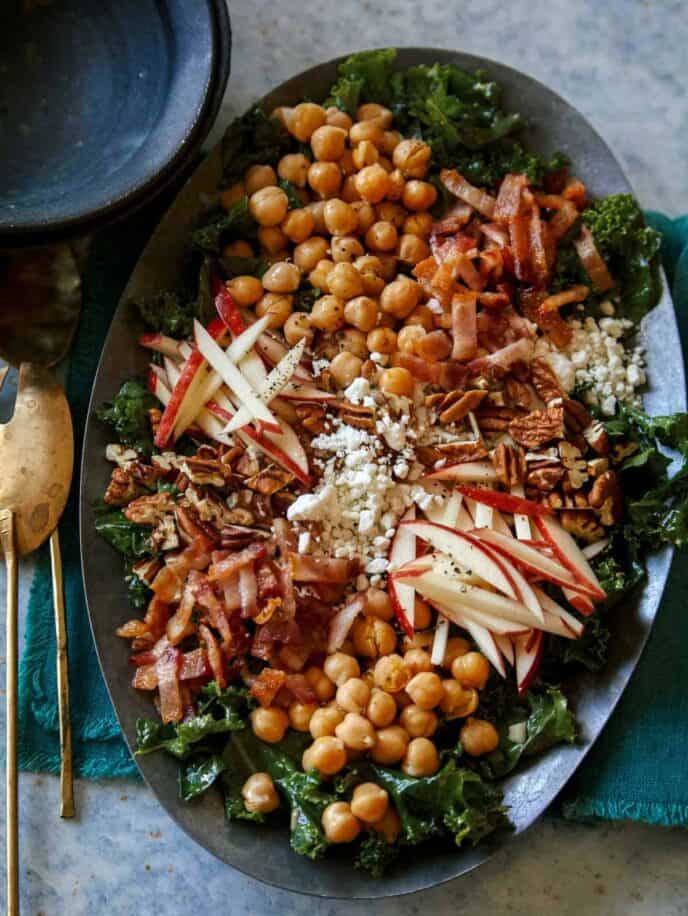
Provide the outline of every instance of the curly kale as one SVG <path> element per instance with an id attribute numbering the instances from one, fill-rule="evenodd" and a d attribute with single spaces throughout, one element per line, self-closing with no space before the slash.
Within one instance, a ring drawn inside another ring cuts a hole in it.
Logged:
<path id="1" fill-rule="evenodd" d="M 332 87 L 324 105 L 337 107 L 354 117 L 359 105 L 366 102 L 376 102 L 387 105 L 391 98 L 391 81 L 396 54 L 395 49 L 382 49 L 353 54 L 338 66 L 338 79 Z"/>
<path id="2" fill-rule="evenodd" d="M 250 213 L 249 208 L 248 197 L 244 197 L 231 205 L 228 210 L 215 211 L 208 216 L 203 224 L 198 227 L 192 234 L 193 245 L 199 250 L 210 255 L 219 255 L 224 246 L 234 240 L 252 238 L 256 236 L 257 226 Z"/>
<path id="3" fill-rule="evenodd" d="M 370 833 L 360 844 L 355 861 L 355 867 L 370 873 L 372 877 L 378 879 L 384 877 L 399 855 L 399 846 L 388 842 L 375 833 Z"/>
<path id="4" fill-rule="evenodd" d="M 124 383 L 115 397 L 96 411 L 97 418 L 112 427 L 120 443 L 131 447 L 145 455 L 150 455 L 153 448 L 153 440 L 148 415 L 150 409 L 158 406 L 158 401 L 147 389 L 145 383 L 138 379 L 131 379 Z"/>
<path id="5" fill-rule="evenodd" d="M 249 112 L 233 121 L 226 130 L 222 142 L 223 186 L 228 187 L 241 180 L 249 167 L 255 164 L 267 164 L 274 165 L 290 149 L 292 142 L 290 135 L 276 118 L 269 117 L 259 106 L 254 106 Z"/>
<path id="6" fill-rule="evenodd" d="M 95 517 L 95 530 L 102 537 L 116 550 L 129 560 L 139 559 L 151 555 L 150 526 L 139 525 L 128 520 L 121 509 L 107 505 L 103 503 L 94 507 Z"/>
<path id="7" fill-rule="evenodd" d="M 193 305 L 177 292 L 169 290 L 163 290 L 132 302 L 144 324 L 149 329 L 179 339 L 190 336 L 193 325 Z"/>

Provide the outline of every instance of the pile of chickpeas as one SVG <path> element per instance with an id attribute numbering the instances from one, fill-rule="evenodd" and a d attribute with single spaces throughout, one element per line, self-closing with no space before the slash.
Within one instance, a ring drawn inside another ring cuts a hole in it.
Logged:
<path id="1" fill-rule="evenodd" d="M 433 667 L 429 650 L 433 637 L 433 612 L 424 600 L 416 598 L 415 614 L 416 632 L 413 638 L 399 637 L 392 623 L 394 611 L 387 591 L 371 587 L 366 592 L 363 613 L 355 620 L 349 638 L 337 653 L 327 656 L 322 667 L 310 666 L 304 673 L 319 703 L 293 702 L 287 710 L 277 706 L 256 708 L 251 714 L 252 729 L 258 738 L 271 744 L 281 741 L 289 727 L 312 736 L 313 740 L 302 756 L 303 771 L 316 770 L 323 778 L 331 778 L 351 762 L 366 756 L 379 765 L 398 767 L 410 777 L 434 776 L 440 765 L 438 749 L 432 739 L 440 720 L 463 720 L 457 734 L 465 753 L 478 757 L 497 748 L 499 734 L 491 723 L 473 716 L 490 673 L 490 663 L 462 637 L 450 637 L 442 665 Z M 402 826 L 385 789 L 373 783 L 358 784 L 350 801 L 338 801 L 325 808 L 321 826 L 330 843 L 352 842 L 364 828 L 376 831 L 389 843 L 396 839 Z M 242 788 L 245 805 L 251 811 L 269 812 L 279 806 L 279 798 L 269 773 L 253 774 Z"/>
<path id="2" fill-rule="evenodd" d="M 392 128 L 392 112 L 377 103 L 360 106 L 355 123 L 341 110 L 304 102 L 292 109 L 282 108 L 274 112 L 295 139 L 310 146 L 311 157 L 299 152 L 285 155 L 276 166 L 254 165 L 245 173 L 244 180 L 221 193 L 221 204 L 228 209 L 238 200 L 248 195 L 250 212 L 258 225 L 259 253 L 245 240 L 229 244 L 224 254 L 248 257 L 260 254 L 271 263 L 263 277 L 237 276 L 226 284 L 239 307 L 253 307 L 258 316 L 270 315 L 270 327 L 281 329 L 290 346 L 305 338 L 310 345 L 317 333 L 320 351 L 331 360 L 330 371 L 334 384 L 343 389 L 359 375 L 371 352 L 387 356 L 391 367 L 382 372 L 377 384 L 385 393 L 412 396 L 414 381 L 407 369 L 394 365 L 394 354 L 405 353 L 436 361 L 448 358 L 452 341 L 444 329 L 436 328 L 434 314 L 427 306 L 421 285 L 398 268 L 401 262 L 409 267 L 430 256 L 428 241 L 433 222 L 430 210 L 437 198 L 436 187 L 426 179 L 432 149 L 420 139 L 405 139 Z M 294 295 L 305 278 L 322 293 L 309 313 L 294 311 Z M 289 181 L 296 189 L 304 207 L 289 210 L 288 196 L 279 186 L 280 179 Z"/>

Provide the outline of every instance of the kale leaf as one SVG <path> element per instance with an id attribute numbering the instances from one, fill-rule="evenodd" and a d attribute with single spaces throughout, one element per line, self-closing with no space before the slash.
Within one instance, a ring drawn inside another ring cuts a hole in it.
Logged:
<path id="1" fill-rule="evenodd" d="M 237 276 L 253 276 L 261 278 L 268 268 L 269 264 L 263 257 L 246 257 L 231 255 L 223 255 L 220 259 L 220 263 L 230 278 Z"/>
<path id="2" fill-rule="evenodd" d="M 322 291 L 320 288 L 311 286 L 307 278 L 303 278 L 300 285 L 295 294 L 294 299 L 294 310 L 310 313 L 315 303 L 322 295 Z"/>
<path id="3" fill-rule="evenodd" d="M 562 742 L 573 743 L 575 739 L 575 723 L 564 695 L 558 688 L 550 687 L 542 691 L 530 691 L 525 697 L 516 699 L 504 712 L 497 722 L 500 739 L 497 749 L 476 762 L 479 772 L 488 779 L 499 779 L 513 770 L 522 758 L 537 755 L 552 746 Z M 518 735 L 518 730 L 524 734 Z"/>
<path id="4" fill-rule="evenodd" d="M 277 119 L 269 117 L 259 106 L 254 106 L 250 111 L 233 121 L 226 130 L 222 142 L 223 186 L 228 187 L 243 179 L 244 174 L 249 167 L 255 164 L 267 164 L 274 165 L 290 148 L 292 141 L 287 131 Z"/>
<path id="5" fill-rule="evenodd" d="M 288 210 L 303 208 L 303 203 L 301 199 L 298 195 L 296 187 L 289 181 L 283 178 L 279 183 L 279 187 L 284 191 L 288 199 Z"/>
<path id="6" fill-rule="evenodd" d="M 207 791 L 224 771 L 227 766 L 221 754 L 212 754 L 210 755 L 200 755 L 196 758 L 184 762 L 180 767 L 178 780 L 180 797 L 187 802 L 198 797 Z"/>
<path id="7" fill-rule="evenodd" d="M 192 304 L 184 299 L 179 293 L 168 290 L 163 290 L 155 294 L 132 301 L 146 327 L 151 330 L 179 339 L 187 337 L 191 335 L 193 323 L 193 309 Z"/>
<path id="8" fill-rule="evenodd" d="M 228 243 L 237 239 L 253 238 L 256 233 L 256 224 L 251 215 L 249 209 L 248 197 L 243 197 L 231 205 L 228 210 L 212 211 L 205 220 L 192 234 L 192 242 L 195 247 L 206 254 L 219 255 L 223 247 Z"/>
<path id="9" fill-rule="evenodd" d="M 147 389 L 145 383 L 138 379 L 130 379 L 123 384 L 115 397 L 96 411 L 97 418 L 111 426 L 116 433 L 119 442 L 135 449 L 145 455 L 150 455 L 153 449 L 153 439 L 148 414 L 150 409 L 158 406 L 158 401 Z"/>
<path id="10" fill-rule="evenodd" d="M 131 560 L 151 555 L 150 526 L 136 524 L 127 519 L 121 509 L 104 504 L 99 504 L 94 507 L 95 517 L 95 530 L 102 537 L 116 550 Z"/>
<path id="11" fill-rule="evenodd" d="M 127 591 L 129 599 L 133 607 L 138 610 L 143 610 L 147 608 L 153 594 L 152 590 L 139 577 L 132 569 L 132 565 L 129 561 L 126 566 L 125 577 L 125 582 L 127 586 Z"/>
<path id="12" fill-rule="evenodd" d="M 355 861 L 355 867 L 369 872 L 373 878 L 379 879 L 383 877 L 399 856 L 399 845 L 389 843 L 376 833 L 370 833 L 360 844 Z"/>
<path id="13" fill-rule="evenodd" d="M 324 102 L 325 106 L 336 106 L 353 117 L 356 115 L 356 110 L 361 103 L 370 102 L 388 104 L 391 99 L 391 81 L 396 52 L 393 48 L 360 52 L 352 55 L 338 66 L 338 81 L 331 87 L 328 99 Z"/>

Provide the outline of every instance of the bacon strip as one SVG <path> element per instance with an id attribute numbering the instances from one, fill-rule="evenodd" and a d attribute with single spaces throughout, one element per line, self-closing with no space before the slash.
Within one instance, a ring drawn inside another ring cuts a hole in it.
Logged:
<path id="1" fill-rule="evenodd" d="M 530 219 L 529 214 L 515 216 L 508 224 L 511 251 L 514 262 L 514 272 L 518 280 L 525 281 L 529 280 L 529 233 Z"/>
<path id="2" fill-rule="evenodd" d="M 528 230 L 531 270 L 535 282 L 540 286 L 545 286 L 549 275 L 548 259 L 544 237 L 546 232 L 546 226 L 541 222 L 539 206 L 534 202 L 530 215 Z"/>
<path id="3" fill-rule="evenodd" d="M 304 555 L 290 551 L 288 559 L 291 575 L 295 582 L 314 582 L 345 583 L 350 581 L 358 565 L 347 558 L 336 558 Z"/>
<path id="4" fill-rule="evenodd" d="M 527 176 L 523 174 L 516 174 L 510 173 L 505 176 L 500 186 L 494 210 L 494 219 L 496 223 L 508 224 L 510 220 L 519 215 L 522 204 L 522 193 L 528 182 Z"/>
<path id="5" fill-rule="evenodd" d="M 163 723 L 176 722 L 181 721 L 183 714 L 183 703 L 179 680 L 179 670 L 181 658 L 181 652 L 174 648 L 169 647 L 157 661 L 155 667 L 159 692 L 160 708 L 160 715 Z"/>
<path id="6" fill-rule="evenodd" d="M 529 320 L 534 322 L 545 335 L 549 337 L 558 348 L 564 348 L 570 341 L 572 337 L 572 329 L 563 319 L 558 312 L 544 312 L 541 305 L 548 296 L 544 290 L 528 289 L 521 292 L 520 301 L 523 312 Z"/>
<path id="7" fill-rule="evenodd" d="M 218 581 L 223 582 L 232 578 L 243 567 L 253 563 L 264 556 L 266 552 L 266 548 L 264 544 L 253 543 L 240 551 L 232 554 L 217 563 L 212 564 L 208 571 L 208 577 L 210 581 Z"/>
<path id="8" fill-rule="evenodd" d="M 194 581 L 190 574 L 185 586 L 182 599 L 175 613 L 170 619 L 167 624 L 166 631 L 167 638 L 172 646 L 176 645 L 189 633 L 192 613 L 194 609 L 195 599 L 193 587 Z"/>
<path id="9" fill-rule="evenodd" d="M 217 640 L 211 631 L 205 624 L 201 623 L 198 628 L 199 634 L 206 647 L 209 663 L 212 670 L 214 679 L 216 680 L 220 688 L 226 687 L 227 683 L 224 665 L 224 661 Z"/>
<path id="10" fill-rule="evenodd" d="M 496 203 L 495 198 L 482 190 L 470 184 L 464 177 L 454 170 L 443 169 L 440 174 L 440 179 L 447 189 L 455 196 L 469 204 L 484 216 L 492 221 Z"/>
<path id="11" fill-rule="evenodd" d="M 487 371 L 502 370 L 506 371 L 515 363 L 520 361 L 529 362 L 533 352 L 533 343 L 529 338 L 523 337 L 488 355 L 472 360 L 467 367 L 472 374 L 484 373 Z"/>
<path id="12" fill-rule="evenodd" d="M 475 291 L 464 290 L 456 293 L 452 299 L 452 329 L 453 339 L 452 360 L 468 360 L 475 356 L 477 351 L 477 295 Z"/>
<path id="13" fill-rule="evenodd" d="M 543 312 L 555 312 L 566 305 L 583 301 L 586 299 L 590 292 L 589 287 L 582 285 L 576 285 L 562 292 L 548 296 L 542 302 L 540 306 Z"/>
<path id="14" fill-rule="evenodd" d="M 256 616 L 258 611 L 257 602 L 257 582 L 254 570 L 251 566 L 245 565 L 239 571 L 239 590 L 241 601 L 241 616 L 245 618 L 252 618 Z"/>
<path id="15" fill-rule="evenodd" d="M 468 204 L 457 201 L 445 214 L 441 220 L 433 224 L 432 230 L 433 234 L 437 234 L 444 235 L 456 232 L 461 229 L 470 221 L 473 211 L 472 207 Z"/>
<path id="16" fill-rule="evenodd" d="M 614 286 L 614 282 L 606 264 L 597 250 L 592 233 L 587 226 L 583 225 L 579 237 L 573 243 L 584 267 L 594 286 L 599 292 L 606 292 Z"/>

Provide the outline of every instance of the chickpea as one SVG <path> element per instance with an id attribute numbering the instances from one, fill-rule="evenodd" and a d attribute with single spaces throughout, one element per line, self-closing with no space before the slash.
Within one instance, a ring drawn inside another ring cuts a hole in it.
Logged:
<path id="1" fill-rule="evenodd" d="M 360 331 L 354 328 L 345 328 L 341 334 L 339 344 L 342 351 L 345 351 L 360 359 L 361 363 L 368 358 L 368 352 L 366 344 L 366 336 Z"/>
<path id="2" fill-rule="evenodd" d="M 295 247 L 293 253 L 293 261 L 302 272 L 308 273 L 314 269 L 319 261 L 325 259 L 328 249 L 328 242 L 323 238 L 313 237 L 305 240 Z"/>
<path id="3" fill-rule="evenodd" d="M 398 265 L 396 256 L 393 254 L 378 254 L 379 259 L 382 266 L 382 276 L 387 282 L 391 282 L 396 277 Z"/>
<path id="4" fill-rule="evenodd" d="M 412 638 L 405 636 L 403 640 L 403 647 L 405 652 L 415 648 L 430 649 L 434 641 L 434 633 L 426 631 L 424 632 L 416 629 Z"/>
<path id="5" fill-rule="evenodd" d="M 347 351 L 342 351 L 333 358 L 330 364 L 330 373 L 334 381 L 338 388 L 343 389 L 349 386 L 360 374 L 363 360 L 357 356 Z"/>
<path id="6" fill-rule="evenodd" d="M 335 686 L 333 682 L 325 673 L 322 668 L 313 665 L 305 670 L 304 675 L 306 680 L 320 702 L 331 700 L 335 693 Z"/>
<path id="7" fill-rule="evenodd" d="M 402 140 L 402 136 L 397 130 L 385 130 L 383 134 L 383 139 L 381 149 L 385 156 L 393 157 L 394 151 Z"/>
<path id="8" fill-rule="evenodd" d="M 434 220 L 431 214 L 426 212 L 416 212 L 408 215 L 404 223 L 403 228 L 404 234 L 413 235 L 417 236 L 423 239 L 427 239 L 431 232 Z"/>
<path id="9" fill-rule="evenodd" d="M 465 722 L 460 731 L 459 736 L 462 747 L 470 756 L 480 756 L 496 749 L 499 743 L 499 736 L 493 724 L 487 721 L 471 717 Z"/>
<path id="10" fill-rule="evenodd" d="M 308 170 L 311 164 L 310 160 L 306 156 L 301 153 L 283 155 L 278 164 L 278 174 L 281 179 L 288 181 L 297 188 L 305 188 L 307 182 Z"/>
<path id="11" fill-rule="evenodd" d="M 401 711 L 400 718 L 400 723 L 412 738 L 424 737 L 428 738 L 432 736 L 436 730 L 438 723 L 437 715 L 433 711 L 424 709 L 415 704 L 410 704 Z"/>
<path id="12" fill-rule="evenodd" d="M 379 161 L 380 154 L 376 146 L 369 140 L 365 140 L 355 146 L 352 155 L 353 163 L 357 171 L 367 166 L 373 165 Z"/>
<path id="13" fill-rule="evenodd" d="M 349 175 L 344 178 L 339 195 L 342 200 L 347 203 L 352 204 L 361 200 L 361 197 L 356 186 L 355 175 Z"/>
<path id="14" fill-rule="evenodd" d="M 373 120 L 360 121 L 352 125 L 349 131 L 349 140 L 352 148 L 364 141 L 372 142 L 379 150 L 384 142 L 384 132 L 381 126 Z"/>
<path id="15" fill-rule="evenodd" d="M 434 317 L 432 311 L 425 305 L 418 305 L 404 321 L 406 326 L 416 325 L 421 327 L 428 333 L 432 332 L 434 328 Z"/>
<path id="16" fill-rule="evenodd" d="M 397 704 L 392 696 L 379 688 L 373 687 L 368 705 L 366 710 L 366 714 L 371 723 L 377 728 L 383 728 L 392 724 L 397 715 Z"/>
<path id="17" fill-rule="evenodd" d="M 220 192 L 220 203 L 223 208 L 229 211 L 233 205 L 247 195 L 246 189 L 243 182 L 238 182 L 228 188 L 224 189 Z"/>
<path id="18" fill-rule="evenodd" d="M 392 124 L 393 116 L 391 110 L 383 106 L 376 103 L 367 103 L 359 106 L 356 113 L 358 122 L 369 121 L 373 121 L 381 127 L 385 129 L 389 128 Z"/>
<path id="19" fill-rule="evenodd" d="M 404 663 L 414 675 L 423 672 L 431 672 L 433 668 L 430 654 L 426 651 L 420 648 L 411 648 L 404 653 Z"/>
<path id="20" fill-rule="evenodd" d="M 352 628 L 352 638 L 356 654 L 368 658 L 377 658 L 381 656 L 391 654 L 396 649 L 396 635 L 392 625 L 378 618 L 369 616 L 360 618 L 355 622 Z"/>
<path id="21" fill-rule="evenodd" d="M 395 395 L 401 397 L 413 397 L 415 383 L 412 375 L 407 369 L 400 367 L 385 369 L 380 376 L 379 385 L 380 389 L 387 395 Z"/>
<path id="22" fill-rule="evenodd" d="M 490 672 L 490 666 L 488 661 L 481 653 L 471 651 L 456 658 L 452 663 L 451 668 L 452 676 L 464 687 L 473 687 L 479 689 L 483 689 L 487 682 Z"/>
<path id="23" fill-rule="evenodd" d="M 403 234 L 399 240 L 399 244 L 397 253 L 400 260 L 414 265 L 430 256 L 430 249 L 427 243 L 423 239 L 416 235 L 408 234 Z"/>
<path id="24" fill-rule="evenodd" d="M 370 754 L 375 762 L 385 765 L 391 765 L 399 762 L 404 756 L 409 743 L 409 734 L 400 726 L 392 725 L 377 731 L 375 743 Z"/>
<path id="25" fill-rule="evenodd" d="M 341 156 L 338 160 L 337 163 L 342 173 L 346 177 L 344 179 L 352 177 L 357 170 L 354 160 L 352 149 L 346 148 Z"/>
<path id="26" fill-rule="evenodd" d="M 226 257 L 253 257 L 254 253 L 253 248 L 245 240 L 238 240 L 227 245 L 222 251 L 222 255 Z"/>
<path id="27" fill-rule="evenodd" d="M 309 281 L 314 288 L 318 288 L 329 293 L 329 276 L 334 267 L 334 262 L 328 259 L 321 259 L 311 271 L 308 276 Z"/>
<path id="28" fill-rule="evenodd" d="M 324 809 L 321 819 L 321 823 L 326 839 L 332 843 L 349 843 L 356 839 L 360 832 L 360 825 L 358 820 L 353 814 L 349 803 L 342 801 L 332 803 Z"/>
<path id="29" fill-rule="evenodd" d="M 264 813 L 270 813 L 279 807 L 280 801 L 274 784 L 270 774 L 263 772 L 255 772 L 247 779 L 242 788 L 242 795 L 246 809 L 251 812 Z"/>
<path id="30" fill-rule="evenodd" d="M 255 304 L 263 296 L 263 286 L 260 280 L 256 277 L 243 275 L 235 277 L 226 284 L 227 288 L 235 302 L 238 306 L 243 307 Z"/>
<path id="31" fill-rule="evenodd" d="M 357 215 L 358 223 L 358 232 L 363 235 L 375 221 L 376 217 L 375 210 L 371 202 L 358 199 L 351 202 L 351 207 Z"/>
<path id="32" fill-rule="evenodd" d="M 415 777 L 428 777 L 434 775 L 439 768 L 439 757 L 436 746 L 428 738 L 418 737 L 411 740 L 406 750 L 401 768 L 406 774 Z"/>
<path id="33" fill-rule="evenodd" d="M 342 180 L 342 174 L 337 164 L 333 162 L 328 162 L 318 161 L 311 165 L 308 172 L 308 182 L 313 191 L 320 197 L 324 199 L 332 198 L 337 196 Z"/>
<path id="34" fill-rule="evenodd" d="M 302 243 L 311 237 L 315 227 L 315 221 L 312 213 L 304 208 L 300 208 L 289 211 L 285 219 L 281 225 L 282 232 L 292 243 L 297 244 Z"/>
<path id="35" fill-rule="evenodd" d="M 394 149 L 392 157 L 395 167 L 400 169 L 406 178 L 420 179 L 426 176 L 432 153 L 430 147 L 420 139 L 404 139 L 399 142 Z"/>
<path id="36" fill-rule="evenodd" d="M 370 688 L 366 682 L 359 677 L 351 677 L 337 688 L 336 697 L 337 705 L 346 711 L 360 714 L 364 712 L 370 698 Z"/>
<path id="37" fill-rule="evenodd" d="M 444 712 L 448 719 L 460 718 L 468 714 L 465 710 L 469 709 L 473 699 L 472 695 L 467 693 L 460 683 L 454 679 L 446 679 L 442 681 L 443 695 L 440 705 L 441 710 Z"/>
<path id="38" fill-rule="evenodd" d="M 375 326 L 377 319 L 377 304 L 374 299 L 364 296 L 358 296 L 348 301 L 345 306 L 344 312 L 344 316 L 347 322 L 363 332 L 371 331 Z"/>
<path id="39" fill-rule="evenodd" d="M 359 713 L 349 712 L 335 730 L 335 735 L 342 740 L 347 749 L 362 751 L 370 750 L 375 743 L 375 730 L 369 720 Z"/>
<path id="40" fill-rule="evenodd" d="M 378 252 L 386 252 L 393 251 L 396 247 L 398 239 L 397 230 L 393 223 L 385 220 L 380 220 L 375 223 L 369 228 L 365 234 L 365 243 L 370 250 Z"/>
<path id="41" fill-rule="evenodd" d="M 376 206 L 376 214 L 379 221 L 392 223 L 397 230 L 402 227 L 406 216 L 406 211 L 399 204 L 389 200 L 385 200 Z"/>
<path id="42" fill-rule="evenodd" d="M 412 673 L 404 665 L 402 657 L 397 654 L 391 654 L 377 659 L 374 669 L 375 684 L 382 689 L 395 694 L 404 689 L 409 681 Z"/>
<path id="43" fill-rule="evenodd" d="M 389 796 L 385 789 L 372 782 L 358 784 L 354 790 L 351 802 L 351 809 L 355 816 L 367 824 L 373 824 L 382 820 L 388 810 L 389 804 Z"/>
<path id="44" fill-rule="evenodd" d="M 395 843 L 402 829 L 402 825 L 401 820 L 397 812 L 393 807 L 389 806 L 387 811 L 383 818 L 379 821 L 370 825 L 371 829 L 377 833 L 381 834 L 384 840 L 389 844 Z"/>
<path id="45" fill-rule="evenodd" d="M 411 698 L 414 704 L 418 706 L 422 709 L 430 710 L 439 704 L 443 697 L 443 692 L 442 681 L 438 675 L 430 671 L 421 671 L 413 676 L 406 687 L 406 692 Z"/>
<path id="46" fill-rule="evenodd" d="M 276 108 L 271 112 L 270 117 L 278 120 L 286 130 L 287 129 L 293 113 L 293 109 L 285 106 L 281 106 Z"/>
<path id="47" fill-rule="evenodd" d="M 401 691 L 395 695 L 395 699 L 397 704 L 398 710 L 401 711 L 410 705 L 413 705 L 413 702 L 409 695 L 405 691 Z"/>
<path id="48" fill-rule="evenodd" d="M 341 739 L 328 735 L 317 738 L 304 752 L 302 758 L 302 767 L 305 772 L 315 769 L 322 775 L 333 775 L 343 768 L 347 761 L 346 750 Z"/>
<path id="49" fill-rule="evenodd" d="M 305 143 L 309 141 L 315 131 L 325 123 L 326 117 L 326 111 L 319 105 L 308 102 L 304 102 L 292 109 L 291 114 L 288 118 L 287 128 L 292 135 L 300 142 Z"/>
<path id="50" fill-rule="evenodd" d="M 271 227 L 260 227 L 258 231 L 258 238 L 262 248 L 266 253 L 272 256 L 282 253 L 284 253 L 288 244 L 288 240 L 281 228 L 277 226 Z"/>
<path id="51" fill-rule="evenodd" d="M 282 740 L 289 724 L 288 714 L 281 707 L 270 707 L 258 707 L 251 712 L 250 717 L 253 731 L 257 738 L 268 743 L 276 743 Z"/>
<path id="52" fill-rule="evenodd" d="M 358 218 L 356 213 L 349 204 L 337 198 L 333 198 L 325 203 L 324 210 L 324 221 L 328 232 L 333 235 L 348 235 L 356 232 L 358 224 Z"/>
<path id="53" fill-rule="evenodd" d="M 415 281 L 405 276 L 401 275 L 385 287 L 380 298 L 380 304 L 382 311 L 390 314 L 399 319 L 407 318 L 417 305 L 420 294 L 420 288 Z"/>
<path id="54" fill-rule="evenodd" d="M 366 343 L 368 348 L 371 353 L 390 354 L 396 350 L 396 342 L 397 336 L 395 332 L 389 328 L 385 327 L 377 327 L 369 332 Z"/>
<path id="55" fill-rule="evenodd" d="M 390 598 L 386 591 L 375 587 L 369 587 L 365 594 L 365 602 L 363 612 L 366 616 L 376 617 L 383 620 L 388 621 L 392 620 L 394 616 L 394 612 Z"/>
<path id="56" fill-rule="evenodd" d="M 310 722 L 314 713 L 318 708 L 317 703 L 308 703 L 294 702 L 289 706 L 288 713 L 291 727 L 298 731 L 303 732 L 309 731 Z"/>
<path id="57" fill-rule="evenodd" d="M 345 112 L 334 106 L 332 106 L 326 109 L 326 123 L 336 127 L 340 127 L 348 131 L 353 123 L 351 117 Z"/>
<path id="58" fill-rule="evenodd" d="M 344 653 L 340 651 L 326 657 L 323 667 L 325 675 L 339 687 L 346 683 L 348 680 L 358 678 L 360 674 L 360 669 L 358 661 L 350 655 Z"/>
<path id="59" fill-rule="evenodd" d="M 447 644 L 444 658 L 442 662 L 443 667 L 450 669 L 455 659 L 466 654 L 470 651 L 470 643 L 464 637 L 449 637 Z"/>
<path id="60" fill-rule="evenodd" d="M 334 267 L 328 276 L 328 287 L 331 293 L 339 297 L 344 300 L 348 300 L 360 296 L 363 292 L 363 282 L 359 273 L 352 264 L 344 262 L 338 262 Z"/>
<path id="61" fill-rule="evenodd" d="M 331 257 L 335 263 L 343 262 L 347 262 L 351 263 L 364 254 L 364 248 L 358 239 L 353 236 L 334 236 L 331 240 Z"/>
<path id="62" fill-rule="evenodd" d="M 273 263 L 268 269 L 262 279 L 263 287 L 270 292 L 279 293 L 287 293 L 294 292 L 299 286 L 301 277 L 301 273 L 296 265 L 285 261 Z"/>
<path id="63" fill-rule="evenodd" d="M 406 182 L 400 170 L 394 169 L 388 173 L 388 182 L 387 199 L 390 201 L 398 201 L 402 198 Z"/>
<path id="64" fill-rule="evenodd" d="M 311 136 L 311 147 L 316 160 L 320 161 L 335 162 L 341 158 L 344 152 L 348 132 L 341 128 L 326 124 L 316 129 Z"/>
<path id="65" fill-rule="evenodd" d="M 246 192 L 249 196 L 264 188 L 277 185 L 277 176 L 272 166 L 266 165 L 253 165 L 247 171 L 244 177 L 244 183 Z"/>
<path id="66" fill-rule="evenodd" d="M 284 220 L 288 210 L 288 199 L 286 194 L 280 187 L 269 186 L 261 189 L 252 194 L 249 199 L 249 207 L 251 214 L 259 225 L 268 227 L 277 226 Z"/>
<path id="67" fill-rule="evenodd" d="M 330 705 L 315 710 L 309 724 L 309 729 L 311 734 L 314 739 L 327 736 L 334 736 L 336 727 L 343 721 L 345 715 L 344 711 L 339 709 L 336 705 Z"/>
<path id="68" fill-rule="evenodd" d="M 256 306 L 255 310 L 257 317 L 263 317 L 265 314 L 270 316 L 268 327 L 275 329 L 281 328 L 291 314 L 293 309 L 293 296 L 276 293 L 266 293 L 259 301 Z"/>
<path id="69" fill-rule="evenodd" d="M 399 352 L 409 354 L 415 354 L 417 342 L 425 335 L 425 331 L 420 325 L 409 325 L 401 328 L 397 336 L 397 345 Z"/>
<path id="70" fill-rule="evenodd" d="M 353 656 L 354 654 L 353 644 L 350 638 L 347 638 L 342 645 L 339 650 L 342 653 L 346 655 Z"/>
<path id="71" fill-rule="evenodd" d="M 452 349 L 452 342 L 449 336 L 445 331 L 439 329 L 426 334 L 417 344 L 416 351 L 418 356 L 430 362 L 438 362 L 448 358 Z"/>
<path id="72" fill-rule="evenodd" d="M 341 299 L 334 295 L 326 295 L 316 301 L 310 313 L 311 323 L 315 328 L 325 331 L 335 331 L 341 329 L 345 323 L 344 316 L 344 303 Z"/>
<path id="73" fill-rule="evenodd" d="M 314 221 L 314 229 L 313 231 L 315 235 L 327 235 L 327 232 L 324 221 L 324 210 L 325 200 L 316 200 L 318 201 L 313 201 L 305 206 L 304 209 L 311 213 Z"/>
<path id="74" fill-rule="evenodd" d="M 402 199 L 404 205 L 408 210 L 417 211 L 424 211 L 430 209 L 436 201 L 437 197 L 437 190 L 431 183 L 414 180 L 410 180 L 406 185 L 403 192 Z"/>
<path id="75" fill-rule="evenodd" d="M 387 173 L 379 163 L 364 167 L 356 176 L 356 188 L 362 199 L 372 203 L 378 203 L 383 200 L 387 192 L 388 184 L 388 178 Z"/>

